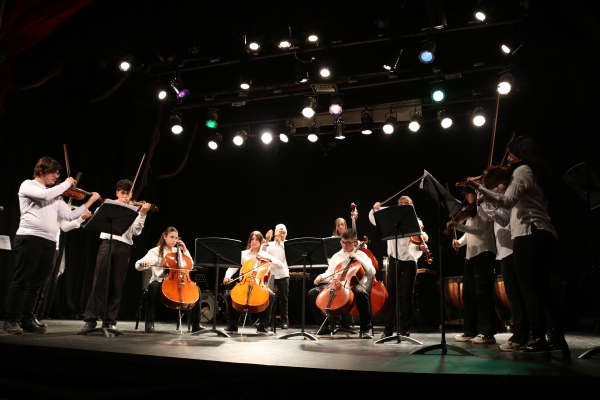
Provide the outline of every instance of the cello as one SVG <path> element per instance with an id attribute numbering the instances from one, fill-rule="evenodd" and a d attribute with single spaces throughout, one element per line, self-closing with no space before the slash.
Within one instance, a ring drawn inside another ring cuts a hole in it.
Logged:
<path id="1" fill-rule="evenodd" d="M 270 275 L 270 261 L 257 256 L 254 260 L 247 260 L 242 266 L 239 281 L 231 291 L 231 299 L 233 308 L 241 312 L 258 313 L 265 310 L 269 305 L 269 292 L 266 284 Z"/>
<path id="2" fill-rule="evenodd" d="M 370 299 L 372 316 L 376 316 L 381 314 L 385 311 L 388 298 L 388 292 L 383 282 L 377 280 L 373 275 L 371 284 Z M 358 218 L 358 213 L 356 204 L 351 202 L 351 211 L 352 227 L 356 232 L 356 221 Z M 371 260 L 376 270 L 379 270 L 379 263 L 371 251 L 365 248 L 360 250 L 362 250 Z M 351 316 L 359 317 L 358 309 L 355 303 L 350 312 Z"/>
<path id="3" fill-rule="evenodd" d="M 350 258 L 346 261 L 340 263 L 336 266 L 332 275 L 332 280 L 321 290 L 316 299 L 316 305 L 322 312 L 325 316 L 340 316 L 348 313 L 355 305 L 355 300 L 352 288 L 364 277 L 365 272 L 360 261 Z M 353 251 L 355 253 L 363 247 L 369 241 L 365 235 L 362 242 L 359 242 Z"/>
<path id="4" fill-rule="evenodd" d="M 162 283 L 160 299 L 162 304 L 171 309 L 186 310 L 192 309 L 200 296 L 200 290 L 194 282 L 190 278 L 189 273 L 192 269 L 193 263 L 190 257 L 184 254 L 179 246 L 176 246 L 176 251 L 166 255 L 162 262 L 163 272 L 166 275 Z"/>

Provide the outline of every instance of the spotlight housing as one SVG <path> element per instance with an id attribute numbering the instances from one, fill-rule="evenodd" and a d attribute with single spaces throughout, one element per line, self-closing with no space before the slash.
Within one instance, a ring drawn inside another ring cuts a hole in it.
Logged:
<path id="1" fill-rule="evenodd" d="M 209 148 L 213 149 L 211 150 L 215 150 L 217 149 L 219 144 L 222 140 L 222 136 L 220 133 L 216 132 L 211 135 L 211 139 L 208 143 Z"/>
<path id="2" fill-rule="evenodd" d="M 507 94 L 511 91 L 512 87 L 514 84 L 514 79 L 511 74 L 508 74 L 508 73 L 501 76 L 497 89 L 500 94 Z"/>
<path id="3" fill-rule="evenodd" d="M 262 140 L 264 144 L 268 144 L 272 142 L 273 137 L 271 129 L 269 127 L 265 127 L 262 129 L 261 136 L 261 140 Z"/>
<path id="4" fill-rule="evenodd" d="M 304 103 L 304 109 L 302 110 L 302 114 L 307 118 L 311 118 L 314 116 L 316 107 L 317 105 L 317 101 L 315 97 L 309 96 L 305 98 Z"/>
<path id="5" fill-rule="evenodd" d="M 216 129 L 218 125 L 217 122 L 218 117 L 217 110 L 215 109 L 207 110 L 205 126 L 211 129 Z"/>
<path id="6" fill-rule="evenodd" d="M 284 135 L 287 137 L 294 136 L 296 133 L 296 129 L 293 122 L 291 121 L 285 125 L 284 131 Z"/>
<path id="7" fill-rule="evenodd" d="M 249 90 L 252 84 L 252 79 L 251 79 L 249 74 L 247 73 L 242 73 L 240 77 L 240 88 L 244 90 Z"/>
<path id="8" fill-rule="evenodd" d="M 329 111 L 331 115 L 337 116 L 342 114 L 343 110 L 342 105 L 343 107 L 343 99 L 341 96 L 337 95 L 333 95 L 331 98 L 331 104 L 329 108 Z"/>
<path id="9" fill-rule="evenodd" d="M 157 97 L 161 100 L 165 99 L 167 96 L 167 92 L 163 89 L 159 89 L 157 95 Z"/>
<path id="10" fill-rule="evenodd" d="M 281 133 L 279 136 L 280 141 L 284 143 L 288 143 L 289 141 L 289 137 L 285 133 Z"/>
<path id="11" fill-rule="evenodd" d="M 307 36 L 306 37 L 306 41 L 310 43 L 318 44 L 319 42 L 319 37 L 316 32 L 309 32 Z"/>
<path id="12" fill-rule="evenodd" d="M 365 109 L 361 114 L 361 130 L 362 134 L 368 135 L 372 134 L 372 127 L 373 121 L 372 112 L 365 108 Z"/>
<path id="13" fill-rule="evenodd" d="M 429 41 L 425 43 L 424 43 L 418 57 L 421 62 L 425 64 L 430 64 L 428 63 L 434 62 L 433 61 L 435 57 L 434 55 L 436 50 L 436 46 L 434 42 L 430 41 Z"/>
<path id="14" fill-rule="evenodd" d="M 126 72 L 127 71 L 131 68 L 131 64 L 129 61 L 125 60 L 123 60 L 119 65 L 119 69 L 122 71 Z"/>
<path id="15" fill-rule="evenodd" d="M 386 113 L 385 116 L 386 122 L 383 127 L 383 132 L 386 134 L 391 134 L 394 132 L 396 123 L 397 123 L 397 113 L 391 110 L 390 113 Z"/>
<path id="16" fill-rule="evenodd" d="M 304 83 L 308 81 L 309 79 L 308 69 L 306 67 L 305 63 L 301 62 L 296 62 L 294 65 L 295 82 L 298 83 Z"/>
<path id="17" fill-rule="evenodd" d="M 485 124 L 485 115 L 484 110 L 480 107 L 476 107 L 473 112 L 473 124 L 478 127 L 479 127 Z"/>
<path id="18" fill-rule="evenodd" d="M 251 53 L 258 53 L 262 46 L 262 39 L 256 36 L 246 36 L 245 39 L 245 44 L 248 52 Z"/>
<path id="19" fill-rule="evenodd" d="M 183 130 L 181 117 L 180 116 L 176 114 L 172 114 L 170 117 L 170 121 L 171 129 L 172 133 L 176 134 L 180 134 Z"/>
<path id="20" fill-rule="evenodd" d="M 242 129 L 239 129 L 233 139 L 234 144 L 238 146 L 241 146 L 247 138 L 247 134 L 246 130 Z"/>
<path id="21" fill-rule="evenodd" d="M 438 120 L 440 121 L 440 125 L 445 129 L 447 129 L 451 127 L 453 122 L 451 114 L 447 111 L 443 110 L 439 110 L 437 116 Z"/>
<path id="22" fill-rule="evenodd" d="M 438 83 L 436 83 L 432 86 L 431 91 L 431 96 L 433 103 L 442 103 L 444 102 L 446 98 L 444 89 L 442 85 Z"/>
<path id="23" fill-rule="evenodd" d="M 414 112 L 410 119 L 409 126 L 408 125 L 409 129 L 413 132 L 417 132 L 419 130 L 422 123 L 422 115 L 418 112 Z"/>
<path id="24" fill-rule="evenodd" d="M 171 80 L 170 85 L 172 87 L 176 94 L 178 99 L 181 99 L 188 95 L 190 92 L 189 90 L 184 88 L 178 79 L 179 78 L 175 78 Z"/>
<path id="25" fill-rule="evenodd" d="M 312 142 L 316 142 L 318 139 L 319 125 L 316 120 L 315 118 L 309 127 L 309 131 L 308 140 Z"/>
<path id="26" fill-rule="evenodd" d="M 336 134 L 335 139 L 345 139 L 345 122 L 342 117 L 339 117 L 335 120 L 334 125 L 335 132 Z"/>
<path id="27" fill-rule="evenodd" d="M 502 53 L 506 56 L 510 56 L 515 54 L 525 43 L 521 41 L 519 42 L 512 40 L 510 41 L 505 41 L 501 43 L 500 48 Z"/>

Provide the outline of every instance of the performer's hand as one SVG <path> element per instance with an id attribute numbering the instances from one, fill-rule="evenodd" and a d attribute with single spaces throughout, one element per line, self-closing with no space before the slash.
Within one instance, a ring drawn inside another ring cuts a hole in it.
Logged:
<path id="1" fill-rule="evenodd" d="M 101 197 L 99 193 L 95 192 L 92 192 L 92 196 L 91 194 L 90 199 L 92 202 L 98 201 L 97 200 Z"/>
<path id="2" fill-rule="evenodd" d="M 273 230 L 270 230 L 266 233 L 265 237 L 267 242 L 271 241 L 271 239 L 273 236 Z"/>
<path id="3" fill-rule="evenodd" d="M 145 216 L 152 205 L 149 203 L 144 203 L 140 210 L 140 214 L 143 216 Z"/>
<path id="4" fill-rule="evenodd" d="M 427 251 L 428 247 L 426 244 L 421 244 L 420 246 L 420 250 L 424 252 Z"/>
<path id="5" fill-rule="evenodd" d="M 65 179 L 65 181 L 70 182 L 73 187 L 76 184 L 76 180 L 74 179 L 75 178 L 69 177 Z"/>
<path id="6" fill-rule="evenodd" d="M 381 208 L 381 204 L 380 202 L 376 202 L 373 206 L 373 210 L 377 211 Z"/>
<path id="7" fill-rule="evenodd" d="M 500 191 L 505 192 L 507 188 L 507 186 L 501 183 L 502 184 L 500 184 L 497 186 L 499 190 L 502 190 Z"/>
<path id="8" fill-rule="evenodd" d="M 228 277 L 224 277 L 223 282 L 224 285 L 228 285 L 231 281 L 232 280 Z"/>
<path id="9" fill-rule="evenodd" d="M 151 263 L 148 261 L 143 261 L 139 264 L 144 268 L 146 268 L 150 267 Z"/>
<path id="10" fill-rule="evenodd" d="M 178 240 L 177 243 L 177 245 L 179 245 L 183 252 L 187 251 L 187 250 L 186 246 L 182 240 Z"/>
<path id="11" fill-rule="evenodd" d="M 356 254 L 354 252 L 350 252 L 349 254 L 349 258 L 352 259 L 356 259 Z"/>
<path id="12" fill-rule="evenodd" d="M 85 220 L 86 220 L 92 216 L 90 215 L 92 215 L 90 211 L 85 211 L 81 216 L 82 219 Z"/>
<path id="13" fill-rule="evenodd" d="M 455 221 L 448 221 L 446 225 L 447 229 L 451 229 L 454 228 L 459 224 Z"/>
<path id="14" fill-rule="evenodd" d="M 322 276 L 317 276 L 314 281 L 315 286 L 316 285 L 318 285 L 324 280 L 320 277 Z"/>
<path id="15" fill-rule="evenodd" d="M 452 242 L 452 247 L 456 250 L 458 250 L 460 247 L 460 242 L 457 240 L 455 238 Z"/>

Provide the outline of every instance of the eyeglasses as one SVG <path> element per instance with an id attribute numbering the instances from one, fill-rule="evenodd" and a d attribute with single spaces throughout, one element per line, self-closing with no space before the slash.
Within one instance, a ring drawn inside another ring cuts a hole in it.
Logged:
<path id="1" fill-rule="evenodd" d="M 47 174 L 51 175 L 55 175 L 57 178 L 60 177 L 60 172 L 58 171 L 54 171 L 52 172 L 47 172 Z"/>
<path id="2" fill-rule="evenodd" d="M 354 245 L 354 241 L 341 241 L 341 244 L 344 245 Z"/>

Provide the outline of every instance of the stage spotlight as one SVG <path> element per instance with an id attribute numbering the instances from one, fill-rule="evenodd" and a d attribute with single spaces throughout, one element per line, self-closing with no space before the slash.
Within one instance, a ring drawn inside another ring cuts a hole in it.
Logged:
<path id="1" fill-rule="evenodd" d="M 315 43 L 315 44 L 319 42 L 319 36 L 314 32 L 308 33 L 306 41 L 310 43 Z"/>
<path id="2" fill-rule="evenodd" d="M 385 114 L 386 123 L 383 127 L 383 132 L 386 134 L 391 134 L 394 132 L 396 123 L 397 121 L 397 113 L 391 110 L 390 111 L 390 112 Z"/>
<path id="3" fill-rule="evenodd" d="M 411 116 L 409 126 L 409 130 L 413 132 L 417 132 L 420 128 L 422 121 L 422 116 L 420 113 L 416 112 Z"/>
<path id="4" fill-rule="evenodd" d="M 331 77 L 331 70 L 327 64 L 326 63 L 322 63 L 319 73 L 322 78 L 327 78 Z"/>
<path id="5" fill-rule="evenodd" d="M 284 129 L 284 135 L 287 137 L 294 136 L 296 133 L 296 129 L 293 122 L 291 121 L 288 123 L 287 123 Z"/>
<path id="6" fill-rule="evenodd" d="M 211 129 L 216 129 L 218 124 L 217 123 L 218 116 L 217 114 L 217 110 L 213 109 L 207 111 L 206 120 L 205 124 L 206 126 L 207 127 Z"/>
<path id="7" fill-rule="evenodd" d="M 386 61 L 383 65 L 384 69 L 390 72 L 394 72 L 397 68 L 402 54 L 403 53 L 403 49 L 399 49 L 395 46 L 393 46 L 393 48 L 390 53 L 387 60 Z"/>
<path id="8" fill-rule="evenodd" d="M 512 75 L 507 73 L 501 76 L 497 89 L 500 94 L 508 94 L 511 90 L 514 83 L 514 79 L 513 79 Z"/>
<path id="9" fill-rule="evenodd" d="M 243 129 L 239 129 L 233 139 L 234 144 L 238 146 L 241 146 L 247 138 L 247 132 Z"/>
<path id="10" fill-rule="evenodd" d="M 244 90 L 249 90 L 252 83 L 249 73 L 242 73 L 240 79 L 240 88 Z"/>
<path id="11" fill-rule="evenodd" d="M 437 117 L 440 122 L 441 126 L 445 129 L 451 128 L 453 121 L 450 113 L 444 110 L 440 110 L 437 115 Z"/>
<path id="12" fill-rule="evenodd" d="M 427 64 L 432 62 L 433 61 L 435 57 L 434 56 L 436 50 L 436 46 L 434 42 L 427 42 L 423 44 L 422 50 L 419 54 L 419 60 L 423 63 Z"/>
<path id="13" fill-rule="evenodd" d="M 304 83 L 308 81 L 309 79 L 309 75 L 305 63 L 301 62 L 296 62 L 294 65 L 295 82 L 298 83 Z"/>
<path id="14" fill-rule="evenodd" d="M 502 42 L 500 47 L 502 52 L 505 56 L 510 56 L 516 53 L 524 44 L 524 42 L 509 41 L 506 41 Z"/>
<path id="15" fill-rule="evenodd" d="M 255 36 L 248 36 L 246 37 L 245 38 L 245 44 L 247 48 L 248 52 L 257 53 L 260 49 L 262 45 L 262 40 L 259 38 Z"/>
<path id="16" fill-rule="evenodd" d="M 339 117 L 335 120 L 334 125 L 335 132 L 336 134 L 335 139 L 345 139 L 345 122 L 342 117 Z"/>
<path id="17" fill-rule="evenodd" d="M 343 110 L 342 108 L 343 104 L 343 100 L 341 96 L 337 95 L 333 95 L 331 99 L 331 104 L 329 108 L 329 111 L 331 115 L 337 116 L 342 114 Z"/>
<path id="18" fill-rule="evenodd" d="M 319 125 L 316 120 L 315 118 L 312 123 L 309 127 L 309 131 L 308 140 L 312 142 L 316 142 L 318 139 Z"/>
<path id="19" fill-rule="evenodd" d="M 120 70 L 125 72 L 129 70 L 130 69 L 132 65 L 133 57 L 129 55 L 125 57 L 124 58 L 119 64 L 119 68 Z"/>
<path id="20" fill-rule="evenodd" d="M 188 95 L 189 94 L 189 90 L 184 88 L 183 87 L 179 81 L 178 78 L 175 78 L 171 80 L 170 85 L 173 89 L 175 92 L 177 96 L 177 98 L 181 99 Z"/>
<path id="21" fill-rule="evenodd" d="M 434 84 L 431 90 L 431 96 L 433 103 L 441 103 L 445 101 L 445 92 L 443 86 L 439 84 Z"/>
<path id="22" fill-rule="evenodd" d="M 215 132 L 215 133 L 211 135 L 212 137 L 210 141 L 208 143 L 209 148 L 213 149 L 211 150 L 215 150 L 218 148 L 218 144 L 222 141 L 222 135 L 219 133 Z"/>
<path id="23" fill-rule="evenodd" d="M 307 118 L 311 118 L 314 116 L 316 107 L 317 105 L 317 101 L 314 97 L 310 96 L 304 99 L 304 109 L 302 110 L 302 114 Z"/>
<path id="24" fill-rule="evenodd" d="M 481 22 L 485 22 L 489 21 L 491 14 L 493 10 L 493 3 L 489 0 L 479 0 L 477 5 L 474 11 L 474 15 L 477 20 Z"/>
<path id="25" fill-rule="evenodd" d="M 162 100 L 166 98 L 167 96 L 167 92 L 163 89 L 159 89 L 157 95 L 160 100 Z"/>
<path id="26" fill-rule="evenodd" d="M 362 134 L 368 135 L 372 134 L 372 129 L 371 129 L 373 122 L 372 112 L 365 108 L 365 109 L 361 114 L 361 130 Z"/>
<path id="27" fill-rule="evenodd" d="M 473 123 L 474 125 L 479 127 L 485 124 L 485 114 L 482 108 L 480 107 L 476 107 L 473 112 Z"/>
<path id="28" fill-rule="evenodd" d="M 170 119 L 171 131 L 175 134 L 180 134 L 183 130 L 182 125 L 182 121 L 179 115 L 175 114 L 170 115 Z"/>
<path id="29" fill-rule="evenodd" d="M 266 127 L 262 129 L 261 136 L 261 140 L 262 140 L 264 144 L 270 144 L 273 138 L 271 129 L 267 127 Z"/>
<path id="30" fill-rule="evenodd" d="M 289 137 L 285 133 L 281 133 L 279 136 L 280 141 L 286 143 L 290 142 L 289 141 Z"/>

